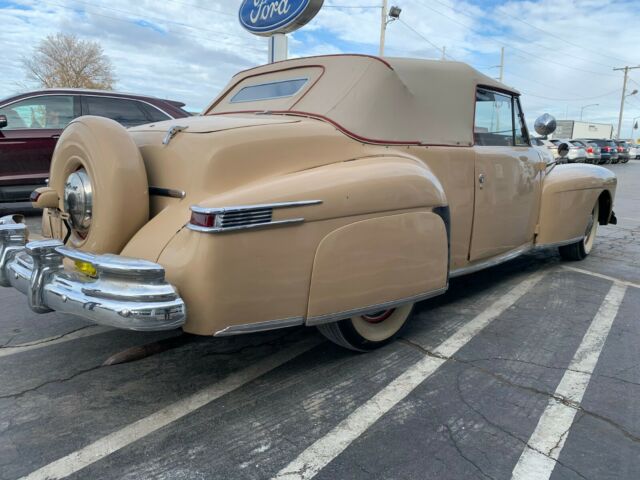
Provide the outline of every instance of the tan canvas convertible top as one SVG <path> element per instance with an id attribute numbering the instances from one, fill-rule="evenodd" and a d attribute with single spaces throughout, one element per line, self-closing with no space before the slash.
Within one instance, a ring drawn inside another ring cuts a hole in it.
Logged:
<path id="1" fill-rule="evenodd" d="M 239 73 L 204 112 L 209 115 L 251 111 L 256 112 L 263 111 L 309 116 L 329 121 L 349 135 L 365 142 L 467 146 L 473 144 L 473 124 L 476 86 L 480 85 L 518 94 L 518 92 L 460 62 L 397 58 L 383 58 L 361 55 L 330 55 L 289 60 L 259 67 Z M 303 87 L 292 95 L 248 102 L 234 102 L 234 97 L 245 87 L 281 82 L 287 80 L 305 81 Z"/>

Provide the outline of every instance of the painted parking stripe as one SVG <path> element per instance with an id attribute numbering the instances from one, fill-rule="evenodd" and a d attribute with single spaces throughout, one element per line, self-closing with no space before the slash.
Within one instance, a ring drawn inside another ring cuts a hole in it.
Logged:
<path id="1" fill-rule="evenodd" d="M 255 364 L 232 374 L 220 381 L 166 407 L 119 430 L 112 433 L 83 448 L 57 460 L 41 468 L 22 478 L 22 480 L 48 480 L 64 478 L 90 465 L 197 410 L 284 364 L 304 353 L 323 342 L 319 337 L 311 337 L 258 361 Z"/>
<path id="2" fill-rule="evenodd" d="M 83 338 L 108 332 L 113 330 L 112 328 L 99 326 L 88 326 L 88 327 L 77 330 L 67 334 L 63 334 L 41 339 L 26 343 L 4 347 L 0 348 L 0 357 L 8 356 L 62 343 L 77 339 Z"/>
<path id="3" fill-rule="evenodd" d="M 556 390 L 554 396 L 550 400 L 512 473 L 512 480 L 545 480 L 549 479 L 559 457 L 584 394 L 603 347 L 628 286 L 614 283 L 601 305 Z"/>
<path id="4" fill-rule="evenodd" d="M 298 457 L 276 474 L 275 479 L 300 480 L 312 478 L 393 407 L 407 396 L 419 385 L 433 374 L 446 360 L 464 346 L 478 333 L 511 306 L 540 281 L 545 273 L 537 273 L 520 283 L 471 320 L 436 348 L 433 356 L 426 356 L 394 380 L 364 404 L 358 408 L 326 435 L 318 440 L 301 453 Z"/>
<path id="5" fill-rule="evenodd" d="M 603 274 L 584 269 L 579 268 L 565 265 L 561 268 L 568 270 L 608 280 L 612 282 L 630 287 L 636 288 L 640 288 L 640 284 L 620 279 Z"/>

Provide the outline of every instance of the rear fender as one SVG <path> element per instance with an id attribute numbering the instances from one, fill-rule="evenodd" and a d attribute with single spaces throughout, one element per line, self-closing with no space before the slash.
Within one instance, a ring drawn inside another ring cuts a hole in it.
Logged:
<path id="1" fill-rule="evenodd" d="M 616 176 L 608 169 L 594 165 L 580 164 L 557 166 L 547 174 L 543 182 L 541 206 L 538 225 L 538 233 L 536 239 L 536 245 L 558 245 L 570 243 L 583 238 L 589 221 L 589 217 L 596 203 L 599 202 L 599 223 L 603 225 L 608 224 L 612 214 L 613 203 L 617 182 Z"/>

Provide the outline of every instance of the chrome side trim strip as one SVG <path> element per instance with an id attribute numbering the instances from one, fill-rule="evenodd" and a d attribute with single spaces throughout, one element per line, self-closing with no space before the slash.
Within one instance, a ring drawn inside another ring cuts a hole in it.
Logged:
<path id="1" fill-rule="evenodd" d="M 228 336 L 273 330 L 278 329 L 304 325 L 304 317 L 291 317 L 277 320 L 272 320 L 248 324 L 235 325 L 227 327 L 214 333 L 214 337 L 219 337 Z"/>
<path id="2" fill-rule="evenodd" d="M 448 284 L 446 287 L 428 292 L 401 299 L 350 310 L 307 318 L 305 324 L 307 326 L 315 326 L 341 320 L 352 317 L 357 315 L 369 313 L 398 306 L 403 304 L 416 302 L 428 299 L 437 296 L 446 292 L 448 288 Z"/>
<path id="3" fill-rule="evenodd" d="M 564 246 L 584 240 L 585 236 L 580 236 L 568 240 L 551 243 L 545 244 L 536 245 L 535 248 L 538 249 L 543 249 L 547 248 Z"/>
<path id="4" fill-rule="evenodd" d="M 223 207 L 216 208 L 200 207 L 195 205 L 190 207 L 193 212 L 207 214 L 212 214 L 225 213 L 248 210 L 272 208 L 287 208 L 321 204 L 323 200 L 309 200 L 307 201 L 301 201 L 285 202 L 265 204 L 244 205 Z"/>
<path id="5" fill-rule="evenodd" d="M 450 272 L 449 278 L 454 278 L 472 273 L 501 264 L 514 259 L 528 252 L 536 250 L 542 250 L 550 248 L 564 246 L 583 240 L 585 236 L 581 236 L 570 239 L 547 244 L 536 245 L 528 244 L 517 248 L 499 256 L 471 265 L 454 270 Z"/>
<path id="6" fill-rule="evenodd" d="M 165 188 L 161 187 L 149 186 L 148 190 L 150 195 L 162 196 L 166 197 L 183 199 L 186 195 L 186 192 L 182 191 L 183 190 Z"/>
<path id="7" fill-rule="evenodd" d="M 531 244 L 527 244 L 507 252 L 498 256 L 487 259 L 474 264 L 459 268 L 450 272 L 449 278 L 453 278 L 477 272 L 486 268 L 492 267 L 516 258 L 521 255 L 533 249 L 535 247 Z"/>
<path id="8" fill-rule="evenodd" d="M 234 231 L 269 227 L 276 226 L 281 226 L 300 223 L 304 222 L 304 218 L 295 218 L 292 219 L 262 223 L 229 227 L 205 227 L 189 224 L 187 224 L 187 228 L 194 231 L 209 233 L 217 233 Z"/>

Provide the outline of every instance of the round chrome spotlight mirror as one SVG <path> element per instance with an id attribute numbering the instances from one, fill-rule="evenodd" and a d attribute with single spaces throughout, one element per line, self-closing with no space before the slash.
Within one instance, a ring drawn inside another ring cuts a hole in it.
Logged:
<path id="1" fill-rule="evenodd" d="M 566 143 L 560 143 L 562 144 L 558 145 L 557 152 L 559 157 L 564 158 L 569 152 L 569 145 Z"/>
<path id="2" fill-rule="evenodd" d="M 542 136 L 546 136 L 552 133 L 556 130 L 557 126 L 556 120 L 551 114 L 545 113 L 536 119 L 534 124 L 534 128 L 537 133 Z"/>
<path id="3" fill-rule="evenodd" d="M 72 228 L 81 234 L 87 233 L 91 224 L 93 195 L 91 182 L 86 170 L 82 169 L 70 174 L 65 183 L 63 203 L 65 211 L 69 214 Z"/>

